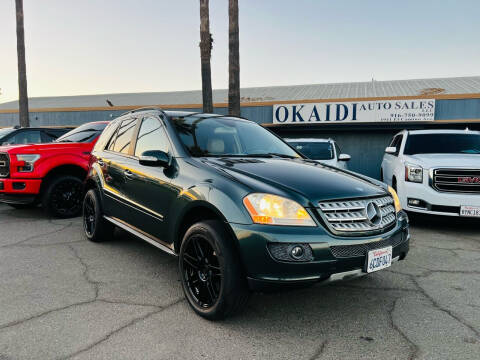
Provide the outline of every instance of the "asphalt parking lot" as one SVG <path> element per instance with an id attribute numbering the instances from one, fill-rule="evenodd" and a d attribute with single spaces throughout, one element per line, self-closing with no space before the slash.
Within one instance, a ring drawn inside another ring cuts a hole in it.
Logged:
<path id="1" fill-rule="evenodd" d="M 0 204 L 0 359 L 287 359 L 355 359 L 364 358 L 417 359 L 480 359 L 480 222 L 450 221 L 446 219 L 414 219 L 410 254 L 405 261 L 395 264 L 391 268 L 354 281 L 271 294 L 254 294 L 244 314 L 214 324 L 197 316 L 189 308 L 183 297 L 175 259 L 155 248 L 122 232 L 118 232 L 113 240 L 102 244 L 89 243 L 83 237 L 80 218 L 66 220 L 48 219 L 40 209 L 16 210 Z"/>

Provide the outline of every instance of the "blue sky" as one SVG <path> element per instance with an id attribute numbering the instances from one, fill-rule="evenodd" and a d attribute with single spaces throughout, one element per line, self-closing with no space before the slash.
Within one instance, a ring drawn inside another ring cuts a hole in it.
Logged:
<path id="1" fill-rule="evenodd" d="M 403 79 L 479 75 L 480 53 L 478 37 L 480 33 L 480 0 L 406 0 L 402 1 L 384 0 L 240 0 L 240 50 L 242 87 L 356 81 Z M 30 96 L 53 96 L 104 93 L 188 90 L 201 88 L 199 49 L 199 0 L 24 0 L 28 86 Z M 1 0 L 0 5 L 0 103 L 18 98 L 14 0 Z M 228 0 L 210 0 L 210 18 L 214 44 L 212 59 L 213 88 L 228 87 Z"/>

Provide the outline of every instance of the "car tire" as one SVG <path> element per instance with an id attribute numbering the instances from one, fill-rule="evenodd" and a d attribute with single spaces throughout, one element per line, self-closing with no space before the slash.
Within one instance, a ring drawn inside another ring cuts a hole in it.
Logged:
<path id="1" fill-rule="evenodd" d="M 222 222 L 215 220 L 209 220 L 196 223 L 189 228 L 185 234 L 181 245 L 179 259 L 179 269 L 184 293 L 190 305 L 197 314 L 209 320 L 219 320 L 238 313 L 246 306 L 250 294 L 247 283 L 237 251 L 231 238 Z"/>
<path id="2" fill-rule="evenodd" d="M 50 216 L 60 218 L 69 218 L 79 216 L 82 210 L 83 188 L 82 179 L 69 175 L 61 175 L 56 177 L 48 182 L 42 199 L 42 205 L 45 210 Z"/>
<path id="3" fill-rule="evenodd" d="M 85 195 L 82 208 L 83 212 L 83 222 L 84 232 L 87 239 L 93 242 L 102 242 L 112 238 L 114 229 L 115 226 L 103 217 L 103 211 L 100 202 L 100 198 L 97 189 L 90 189 Z"/>

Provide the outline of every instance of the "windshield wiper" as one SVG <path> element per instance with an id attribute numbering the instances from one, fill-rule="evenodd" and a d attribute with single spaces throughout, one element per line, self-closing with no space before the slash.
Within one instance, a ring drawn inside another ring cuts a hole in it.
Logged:
<path id="1" fill-rule="evenodd" d="M 291 159 L 295 159 L 299 158 L 299 157 L 291 155 L 284 154 L 280 153 L 268 153 L 268 155 L 272 156 Z"/>
<path id="2" fill-rule="evenodd" d="M 212 157 L 218 157 L 222 158 L 227 157 L 255 157 L 270 158 L 274 157 L 270 154 L 266 153 L 261 153 L 257 154 L 208 154 L 203 156 Z"/>

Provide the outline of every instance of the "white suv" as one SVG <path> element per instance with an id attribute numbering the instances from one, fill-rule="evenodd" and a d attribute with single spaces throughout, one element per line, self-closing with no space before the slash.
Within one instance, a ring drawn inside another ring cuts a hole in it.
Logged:
<path id="1" fill-rule="evenodd" d="M 381 179 L 397 191 L 402 207 L 408 211 L 453 216 L 480 217 L 480 132 L 465 130 L 427 130 L 403 131 L 394 136 L 390 146 L 386 148 L 381 168 Z"/>
<path id="2" fill-rule="evenodd" d="M 308 158 L 325 164 L 345 169 L 347 169 L 347 162 L 351 159 L 350 155 L 341 153 L 341 151 L 337 143 L 331 139 L 309 138 L 302 138 L 290 139 L 286 138 L 285 140 L 288 144 Z"/>

